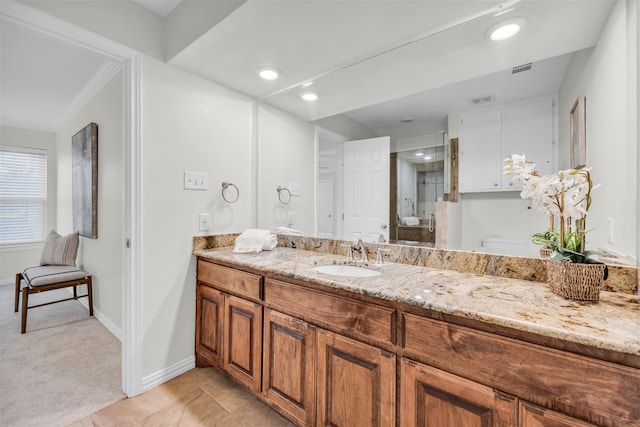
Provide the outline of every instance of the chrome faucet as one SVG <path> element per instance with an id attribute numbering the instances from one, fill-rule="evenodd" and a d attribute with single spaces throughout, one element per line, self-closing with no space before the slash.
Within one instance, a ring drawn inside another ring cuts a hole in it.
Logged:
<path id="1" fill-rule="evenodd" d="M 356 238 L 353 243 L 351 248 L 360 252 L 361 252 L 361 261 L 363 262 L 367 262 L 368 260 L 367 249 L 364 243 L 360 237 L 356 237 Z"/>

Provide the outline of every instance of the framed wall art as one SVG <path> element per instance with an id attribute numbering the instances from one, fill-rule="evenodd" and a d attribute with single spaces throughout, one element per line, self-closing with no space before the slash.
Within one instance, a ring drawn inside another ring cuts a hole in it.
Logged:
<path id="1" fill-rule="evenodd" d="M 73 225 L 74 231 L 78 231 L 80 235 L 93 239 L 98 239 L 98 127 L 96 123 L 91 123 L 72 136 L 72 195 Z"/>
<path id="2" fill-rule="evenodd" d="M 579 96 L 576 100 L 570 112 L 570 127 L 569 131 L 570 145 L 570 167 L 575 168 L 586 164 L 586 133 L 585 110 L 585 96 Z"/>

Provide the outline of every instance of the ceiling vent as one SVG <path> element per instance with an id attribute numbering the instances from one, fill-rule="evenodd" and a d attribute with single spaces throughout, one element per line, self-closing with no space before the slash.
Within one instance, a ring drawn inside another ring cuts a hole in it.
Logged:
<path id="1" fill-rule="evenodd" d="M 532 63 L 529 63 L 525 64 L 512 68 L 512 74 L 515 74 L 531 70 L 532 66 Z"/>
<path id="2" fill-rule="evenodd" d="M 493 95 L 487 95 L 475 98 L 474 98 L 469 101 L 471 105 L 476 105 L 493 101 L 495 99 Z"/>

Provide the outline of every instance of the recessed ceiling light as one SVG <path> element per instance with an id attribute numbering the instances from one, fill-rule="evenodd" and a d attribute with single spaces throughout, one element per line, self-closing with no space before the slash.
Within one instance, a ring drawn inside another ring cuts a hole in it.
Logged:
<path id="1" fill-rule="evenodd" d="M 318 92 L 314 91 L 304 91 L 299 94 L 299 96 L 304 100 L 310 102 L 315 101 L 319 98 L 320 94 Z"/>
<path id="2" fill-rule="evenodd" d="M 275 80 L 280 77 L 281 72 L 277 68 L 271 67 L 265 67 L 258 70 L 258 74 L 262 79 L 272 81 L 270 80 Z"/>
<path id="3" fill-rule="evenodd" d="M 414 155 L 417 156 L 422 156 L 425 154 L 422 152 L 418 152 Z"/>
<path id="4" fill-rule="evenodd" d="M 516 35 L 527 23 L 526 19 L 519 17 L 504 20 L 490 26 L 485 33 L 486 37 L 494 41 L 499 41 L 508 39 Z"/>
<path id="5" fill-rule="evenodd" d="M 428 155 L 423 158 L 426 160 L 430 160 L 431 158 L 432 157 Z"/>

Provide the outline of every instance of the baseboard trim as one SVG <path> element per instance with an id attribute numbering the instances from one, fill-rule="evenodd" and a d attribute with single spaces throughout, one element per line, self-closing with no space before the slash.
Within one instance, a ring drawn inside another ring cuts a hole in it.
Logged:
<path id="1" fill-rule="evenodd" d="M 15 276 L 14 278 L 0 279 L 0 286 L 8 285 L 13 284 L 15 285 Z"/>
<path id="2" fill-rule="evenodd" d="M 112 334 L 122 343 L 122 330 L 115 325 L 110 319 L 103 314 L 94 306 L 94 317 Z M 76 300 L 83 305 L 88 310 L 88 298 L 81 298 Z M 67 288 L 70 293 L 73 294 L 72 288 Z"/>
<path id="3" fill-rule="evenodd" d="M 143 393 L 180 375 L 190 370 L 195 368 L 195 356 L 192 355 L 185 359 L 155 373 L 142 378 L 142 391 Z"/>

